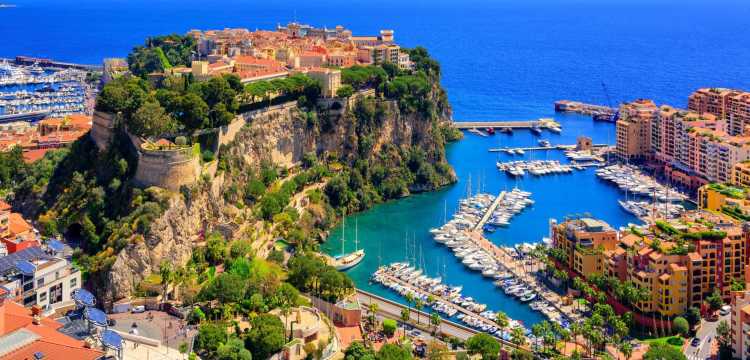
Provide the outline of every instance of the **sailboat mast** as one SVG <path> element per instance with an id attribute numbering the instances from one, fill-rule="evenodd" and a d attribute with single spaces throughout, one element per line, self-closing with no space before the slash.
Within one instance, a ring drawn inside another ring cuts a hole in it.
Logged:
<path id="1" fill-rule="evenodd" d="M 341 253 L 342 255 L 345 254 L 345 237 L 346 225 L 345 221 L 346 217 L 346 213 L 345 212 L 342 220 L 343 224 L 342 228 Z"/>

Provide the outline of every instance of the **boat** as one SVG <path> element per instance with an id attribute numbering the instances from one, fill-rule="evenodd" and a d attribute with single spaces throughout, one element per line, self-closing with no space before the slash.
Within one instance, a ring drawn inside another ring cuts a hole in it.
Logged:
<path id="1" fill-rule="evenodd" d="M 506 134 L 513 134 L 513 129 L 509 127 L 504 127 L 499 129 L 500 132 Z"/>
<path id="2" fill-rule="evenodd" d="M 485 129 L 485 132 L 489 135 L 494 135 L 495 133 L 495 132 L 494 128 L 489 127 Z"/>
<path id="3" fill-rule="evenodd" d="M 344 253 L 345 236 L 342 233 L 342 254 L 334 257 L 330 259 L 331 266 L 335 267 L 338 271 L 345 271 L 352 268 L 356 266 L 363 260 L 365 256 L 365 252 L 361 249 L 357 249 L 358 245 L 358 232 L 355 224 L 355 251 L 351 253 Z M 345 216 L 344 219 L 343 230 L 345 233 Z"/>
<path id="4" fill-rule="evenodd" d="M 533 125 L 531 129 L 532 133 L 536 135 L 541 135 L 542 131 L 541 127 L 537 126 L 539 125 Z"/>
<path id="5" fill-rule="evenodd" d="M 551 145 L 549 141 L 544 139 L 538 141 L 539 145 L 543 147 L 550 147 Z"/>

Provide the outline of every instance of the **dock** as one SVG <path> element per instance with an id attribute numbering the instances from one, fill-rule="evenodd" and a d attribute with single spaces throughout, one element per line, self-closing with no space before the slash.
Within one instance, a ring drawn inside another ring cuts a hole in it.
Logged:
<path id="1" fill-rule="evenodd" d="M 556 145 L 544 147 L 544 146 L 529 147 L 507 148 L 489 148 L 488 151 L 491 152 L 501 152 L 506 151 L 511 149 L 515 150 L 520 149 L 526 151 L 552 150 L 575 150 L 577 145 L 573 144 L 574 145 Z M 610 146 L 606 144 L 595 144 L 591 147 L 600 148 Z"/>
<path id="2" fill-rule="evenodd" d="M 554 108 L 556 112 L 576 113 L 586 115 L 602 115 L 613 116 L 617 111 L 618 109 L 607 106 L 585 103 L 577 101 L 565 100 L 559 100 L 554 103 Z"/>
<path id="3" fill-rule="evenodd" d="M 453 126 L 458 129 L 466 130 L 471 129 L 482 129 L 487 128 L 500 129 L 504 128 L 517 129 L 530 129 L 535 127 L 544 128 L 550 128 L 554 127 L 559 128 L 560 124 L 549 118 L 542 118 L 544 119 L 521 121 L 453 121 Z"/>
<path id="4" fill-rule="evenodd" d="M 485 225 L 494 212 L 495 210 L 505 197 L 506 192 L 502 191 L 495 199 L 488 209 L 488 210 L 479 221 L 474 228 L 474 231 L 482 231 L 483 226 Z"/>

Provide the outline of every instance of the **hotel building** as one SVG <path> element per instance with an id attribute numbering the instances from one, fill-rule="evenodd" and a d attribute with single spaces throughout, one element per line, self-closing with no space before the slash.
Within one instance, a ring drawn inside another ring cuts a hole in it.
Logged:
<path id="1" fill-rule="evenodd" d="M 727 132 L 732 135 L 743 135 L 748 131 L 747 126 L 750 125 L 750 93 L 737 90 L 718 88 L 704 88 L 696 91 L 689 96 L 688 104 L 688 108 L 693 111 L 700 113 L 707 113 L 712 114 L 718 118 L 727 122 L 728 126 Z"/>
<path id="2" fill-rule="evenodd" d="M 623 161 L 633 161 L 644 160 L 651 156 L 652 127 L 652 123 L 658 115 L 658 109 L 652 100 L 639 99 L 633 102 L 621 105 L 619 112 L 620 116 L 616 124 L 616 149 L 618 157 Z"/>

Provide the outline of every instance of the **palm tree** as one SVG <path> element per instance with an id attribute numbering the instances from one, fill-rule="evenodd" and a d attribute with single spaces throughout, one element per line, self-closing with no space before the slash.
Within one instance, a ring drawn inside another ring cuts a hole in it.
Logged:
<path id="1" fill-rule="evenodd" d="M 378 303 L 370 303 L 368 307 L 368 310 L 370 314 L 370 319 L 371 325 L 375 328 L 376 328 L 375 323 L 376 319 L 376 315 L 379 309 Z"/>
<path id="2" fill-rule="evenodd" d="M 418 319 L 417 320 L 417 324 L 420 324 L 420 315 L 421 311 L 420 311 L 423 307 L 424 304 L 422 299 L 421 298 L 417 298 L 415 302 L 415 307 L 417 310 L 417 315 Z"/>
<path id="3" fill-rule="evenodd" d="M 434 327 L 433 335 L 437 333 L 440 326 L 442 322 L 442 318 L 440 316 L 437 312 L 432 312 L 430 318 L 430 322 Z"/>
<path id="4" fill-rule="evenodd" d="M 159 268 L 159 272 L 161 277 L 161 283 L 163 287 L 163 294 L 162 301 L 166 301 L 169 284 L 173 282 L 175 277 L 175 274 L 170 263 L 166 261 L 162 261 Z"/>
<path id="5" fill-rule="evenodd" d="M 626 359 L 630 358 L 633 352 L 633 348 L 630 342 L 625 341 L 620 344 L 619 348 L 620 352 L 624 355 Z"/>
<path id="6" fill-rule="evenodd" d="M 507 315 L 507 314 L 502 311 L 498 311 L 496 315 L 496 319 L 495 320 L 498 325 L 502 328 L 506 328 L 509 324 L 509 319 Z"/>
<path id="7" fill-rule="evenodd" d="M 511 331 L 511 342 L 517 346 L 520 347 L 526 344 L 526 337 L 522 328 L 520 327 L 514 327 Z"/>

